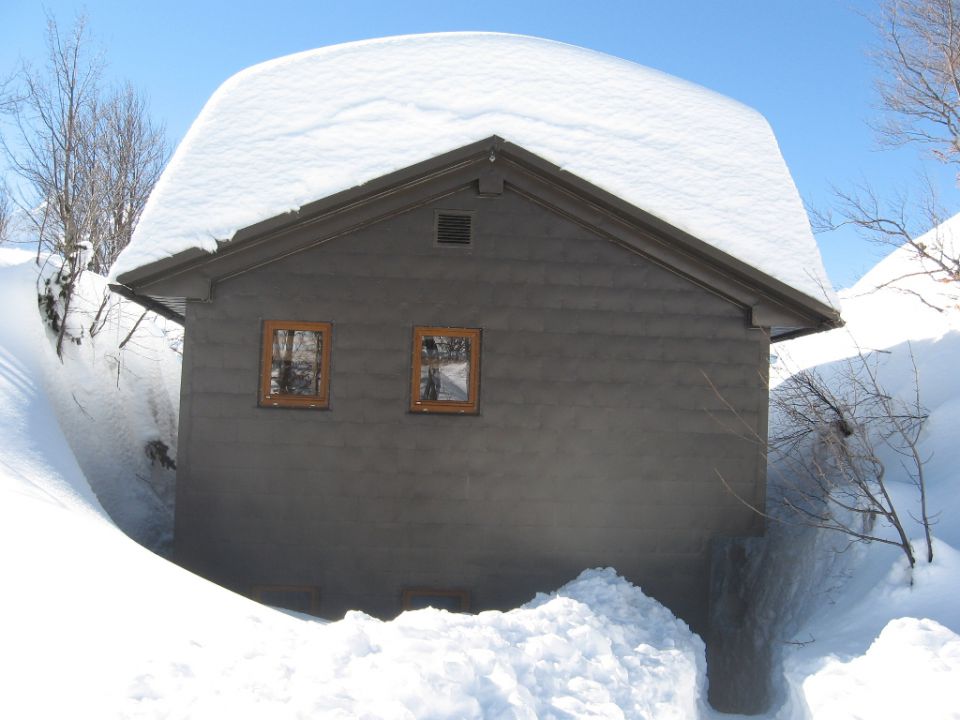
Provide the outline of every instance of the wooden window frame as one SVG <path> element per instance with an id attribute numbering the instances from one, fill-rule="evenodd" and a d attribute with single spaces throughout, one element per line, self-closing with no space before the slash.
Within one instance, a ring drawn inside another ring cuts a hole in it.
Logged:
<path id="1" fill-rule="evenodd" d="M 254 585 L 251 589 L 251 593 L 252 599 L 259 603 L 272 607 L 279 607 L 274 605 L 269 605 L 263 598 L 263 594 L 268 592 L 287 593 L 305 592 L 309 594 L 309 607 L 308 614 L 317 616 L 319 614 L 320 602 L 320 595 L 319 588 L 315 586 L 305 585 Z M 288 608 L 282 608 L 296 613 L 298 611 Z"/>
<path id="2" fill-rule="evenodd" d="M 413 330 L 411 383 L 410 388 L 410 411 L 416 413 L 440 413 L 470 415 L 476 415 L 479 411 L 479 391 L 481 328 L 425 326 L 414 326 Z M 467 401 L 439 400 L 420 400 L 421 348 L 423 337 L 432 335 L 443 335 L 470 338 L 470 373 Z"/>
<path id="3" fill-rule="evenodd" d="M 329 409 L 330 364 L 332 337 L 332 322 L 311 322 L 272 320 L 263 320 L 259 401 L 259 405 L 265 407 L 291 407 L 321 409 Z M 317 395 L 306 396 L 271 394 L 271 375 L 273 358 L 272 345 L 273 333 L 277 330 L 288 330 L 318 332 L 322 334 L 320 381 Z"/>
<path id="4" fill-rule="evenodd" d="M 415 596 L 426 597 L 441 597 L 448 598 L 452 597 L 459 598 L 460 602 L 460 608 L 455 612 L 461 612 L 466 613 L 470 611 L 470 595 L 468 591 L 464 590 L 443 589 L 416 587 L 403 589 L 401 601 L 403 611 L 412 611 L 411 602 Z"/>

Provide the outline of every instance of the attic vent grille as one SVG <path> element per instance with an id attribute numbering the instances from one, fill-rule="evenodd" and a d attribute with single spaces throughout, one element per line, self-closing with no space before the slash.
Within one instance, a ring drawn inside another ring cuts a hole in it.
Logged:
<path id="1" fill-rule="evenodd" d="M 437 212 L 436 219 L 436 243 L 443 245 L 468 245 L 472 243 L 472 213 L 445 212 Z"/>

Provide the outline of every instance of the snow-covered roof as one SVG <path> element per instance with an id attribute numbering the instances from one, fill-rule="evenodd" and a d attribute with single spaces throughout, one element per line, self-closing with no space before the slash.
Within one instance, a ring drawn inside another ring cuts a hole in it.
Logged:
<path id="1" fill-rule="evenodd" d="M 194 247 L 212 252 L 239 229 L 495 134 L 518 145 L 816 299 L 837 306 L 803 207 L 769 124 L 757 112 L 737 102 L 672 76 L 594 51 L 538 38 L 490 33 L 453 33 L 394 37 L 332 46 L 284 57 L 248 68 L 226 81 L 212 96 L 177 150 L 149 200 L 133 238 L 112 269 L 113 277 Z"/>

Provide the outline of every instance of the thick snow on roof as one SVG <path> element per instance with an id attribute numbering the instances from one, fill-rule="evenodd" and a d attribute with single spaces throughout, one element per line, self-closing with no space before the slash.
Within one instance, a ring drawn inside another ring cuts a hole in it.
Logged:
<path id="1" fill-rule="evenodd" d="M 799 197 L 769 125 L 757 112 L 716 93 L 651 69 L 590 50 L 532 37 L 486 33 L 454 33 L 395 37 L 332 46 L 276 59 L 244 70 L 226 81 L 208 102 L 179 147 L 153 193 L 131 243 L 115 263 L 114 276 L 195 246 L 213 252 L 218 240 L 229 240 L 238 229 L 495 134 L 505 138 L 813 297 L 832 303 L 832 292 Z"/>

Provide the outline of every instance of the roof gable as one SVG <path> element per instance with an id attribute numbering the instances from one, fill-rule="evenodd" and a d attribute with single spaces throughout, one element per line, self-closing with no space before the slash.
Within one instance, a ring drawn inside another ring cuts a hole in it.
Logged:
<path id="1" fill-rule="evenodd" d="M 364 185 L 303 206 L 299 211 L 280 215 L 244 229 L 213 254 L 193 248 L 118 276 L 115 288 L 168 315 L 182 318 L 184 299 L 208 300 L 218 283 L 308 249 L 469 187 L 493 195 L 508 189 L 567 218 L 606 239 L 639 254 L 738 305 L 752 310 L 754 324 L 792 333 L 838 324 L 838 314 L 826 305 L 769 276 L 516 145 L 495 136 L 417 164 Z"/>
<path id="2" fill-rule="evenodd" d="M 319 49 L 257 65 L 231 78 L 214 94 L 181 144 L 148 203 L 133 240 L 114 267 L 114 276 L 194 247 L 213 252 L 250 225 L 373 180 L 440 153 L 498 134 L 633 205 L 816 299 L 834 302 L 803 208 L 767 122 L 753 110 L 700 87 L 629 62 L 584 49 L 536 38 L 478 33 L 459 33 L 382 39 Z"/>

